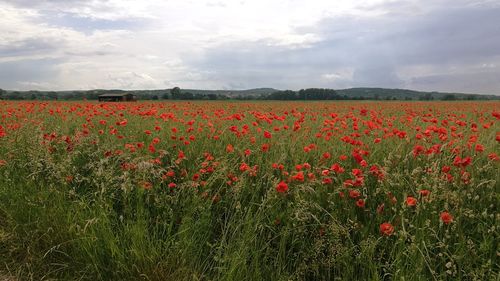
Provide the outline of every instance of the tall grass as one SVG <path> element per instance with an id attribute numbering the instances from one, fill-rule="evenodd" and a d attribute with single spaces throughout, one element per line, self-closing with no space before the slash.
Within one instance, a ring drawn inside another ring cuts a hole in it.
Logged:
<path id="1" fill-rule="evenodd" d="M 500 130 L 499 123 L 489 114 L 498 108 L 498 103 L 361 103 L 323 104 L 319 103 L 257 104 L 235 103 L 189 103 L 121 105 L 107 109 L 91 103 L 57 103 L 29 105 L 4 101 L 0 106 L 0 114 L 19 107 L 20 111 L 1 120 L 3 126 L 19 123 L 19 128 L 8 130 L 8 135 L 0 139 L 0 158 L 7 163 L 0 166 L 0 261 L 4 270 L 22 280 L 419 280 L 493 280 L 499 278 L 498 225 L 498 199 L 499 163 L 486 157 L 488 153 L 499 153 L 495 133 Z M 420 141 L 414 138 L 416 126 L 426 127 L 425 118 L 454 119 L 448 115 L 462 109 L 467 113 L 458 119 L 469 123 L 493 122 L 490 128 L 471 133 L 469 125 L 458 129 L 464 136 L 441 141 L 434 132 L 427 140 L 427 147 L 438 142 L 444 147 L 440 154 L 413 156 L 412 149 Z M 340 137 L 363 131 L 367 127 L 359 121 L 360 130 L 353 130 L 353 115 L 363 121 L 371 118 L 358 115 L 361 108 L 372 110 L 384 122 L 381 127 L 357 138 L 365 143 L 370 155 L 365 157 L 369 166 L 362 168 L 351 156 L 352 146 L 341 141 Z M 365 208 L 356 207 L 344 184 L 355 168 L 363 169 L 366 182 L 358 188 L 366 202 Z M 278 169 L 271 168 L 273 163 L 283 164 L 291 176 L 297 173 L 295 165 L 308 163 L 315 179 L 291 180 Z M 473 163 L 464 169 L 453 167 L 454 154 L 447 145 L 451 139 L 463 149 L 461 155 L 472 155 Z M 341 117 L 330 140 L 314 136 L 325 127 L 323 123 L 333 111 Z M 384 138 L 380 144 L 373 144 L 373 138 L 382 136 L 389 123 L 408 134 L 404 139 L 396 136 Z M 320 171 L 329 170 L 332 163 L 341 163 L 346 173 L 329 175 L 333 183 L 323 185 Z M 266 122 L 252 116 L 253 111 L 286 116 L 283 121 Z M 486 151 L 480 153 L 466 147 L 470 135 L 476 135 Z M 382 167 L 385 177 L 381 181 L 368 173 L 372 163 Z M 390 221 L 396 230 L 389 236 L 381 235 L 379 225 Z M 240 130 L 244 124 L 249 125 L 249 134 L 238 137 L 227 128 L 234 125 Z M 144 142 L 145 148 L 132 152 L 124 148 L 124 143 Z M 293 132 L 294 123 L 300 116 L 293 116 L 292 111 L 304 113 L 305 119 L 299 130 Z M 281 179 L 289 182 L 289 192 L 280 193 L 274 188 Z M 445 180 L 440 168 L 452 165 L 453 181 Z M 453 214 L 453 222 L 448 224 L 440 220 L 440 213 L 446 210 Z M 162 138 L 153 154 L 146 149 L 154 137 Z M 256 168 L 256 175 L 239 169 L 242 162 Z M 407 195 L 419 199 L 416 207 L 405 206 Z M 188 139 L 191 134 L 196 138 L 187 145 L 178 139 L 181 135 Z M 177 115 L 165 121 L 159 117 L 163 112 Z M 421 189 L 430 190 L 431 195 L 425 198 L 418 194 Z M 57 137 L 50 141 L 42 135 L 57 132 Z M 125 118 L 129 121 L 125 127 L 114 124 Z M 244 114 L 242 121 L 229 117 L 233 114 Z M 264 129 L 272 133 L 272 139 L 263 138 Z M 312 143 L 317 147 L 309 152 L 302 149 Z M 470 174 L 468 183 L 462 180 L 464 170 Z M 271 144 L 268 153 L 261 150 L 264 143 Z M 167 171 L 174 171 L 175 177 L 162 177 Z M 214 167 L 213 173 L 201 173 L 207 167 Z M 324 160 L 322 154 L 328 151 L 333 157 Z M 234 145 L 234 152 L 225 151 L 228 144 Z M 185 159 L 178 159 L 179 149 L 185 153 Z M 119 131 L 110 135 L 110 124 Z M 377 209 L 383 202 L 385 210 L 380 214 Z M 348 155 L 348 160 L 338 160 L 339 155 Z M 48 114 L 59 107 L 61 114 Z M 65 140 L 64 135 L 71 136 L 70 146 Z M 252 151 L 248 157 L 242 152 L 248 148 Z M 107 125 L 99 125 L 98 120 L 107 120 Z M 152 114 L 143 114 L 148 110 L 158 110 Z M 144 134 L 144 130 L 152 130 L 152 135 Z M 167 186 L 171 182 L 177 183 L 174 188 Z M 397 200 L 393 204 L 388 192 Z M 248 140 L 255 136 L 255 144 Z"/>

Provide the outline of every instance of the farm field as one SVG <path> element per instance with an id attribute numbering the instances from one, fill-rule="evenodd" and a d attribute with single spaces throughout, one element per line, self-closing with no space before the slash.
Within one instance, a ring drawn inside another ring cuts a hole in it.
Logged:
<path id="1" fill-rule="evenodd" d="M 0 101 L 0 270 L 23 280 L 407 280 L 499 280 L 499 234 L 500 102 L 146 102 L 128 103 Z"/>

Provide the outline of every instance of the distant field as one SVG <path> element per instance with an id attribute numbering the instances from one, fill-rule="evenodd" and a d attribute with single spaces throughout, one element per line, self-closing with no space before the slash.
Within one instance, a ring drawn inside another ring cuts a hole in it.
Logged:
<path id="1" fill-rule="evenodd" d="M 469 102 L 172 102 L 101 103 L 91 102 L 26 102 L 0 101 L 0 271 L 23 280 L 327 280 L 494 280 L 499 278 L 499 253 L 500 101 Z"/>

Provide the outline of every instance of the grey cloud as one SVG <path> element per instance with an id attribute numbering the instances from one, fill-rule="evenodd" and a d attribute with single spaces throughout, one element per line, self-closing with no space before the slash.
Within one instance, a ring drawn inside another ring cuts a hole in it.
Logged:
<path id="1" fill-rule="evenodd" d="M 271 85 L 275 87 L 284 88 L 298 86 L 295 82 L 308 80 L 312 82 L 311 76 L 315 72 L 320 76 L 316 65 L 303 63 L 306 59 L 316 60 L 317 57 L 305 50 L 290 50 L 283 47 L 273 46 L 269 46 L 266 41 L 252 43 L 246 42 L 234 43 L 229 45 L 208 50 L 206 54 L 202 57 L 187 57 L 183 59 L 191 68 L 202 70 L 206 72 L 205 78 L 209 80 L 224 81 L 227 88 L 235 88 L 240 89 L 254 87 L 258 85 Z"/>
<path id="2" fill-rule="evenodd" d="M 388 58 L 394 63 L 400 64 L 448 63 L 471 61 L 500 54 L 500 37 L 496 36 L 500 31 L 500 7 L 455 7 L 449 2 L 445 5 L 426 14 L 411 15 L 396 13 L 390 13 L 382 18 L 362 18 L 348 17 L 324 19 L 316 27 L 310 27 L 326 39 L 324 43 L 343 55 L 356 57 L 360 60 L 375 61 Z"/>
<path id="3" fill-rule="evenodd" d="M 474 7 L 476 8 L 442 8 L 435 12 L 425 16 L 412 18 L 405 23 L 404 21 L 402 26 L 411 26 L 410 31 L 400 27 L 394 32 L 388 36 L 379 38 L 388 42 L 398 39 L 398 54 L 404 62 L 412 63 L 431 62 L 447 63 L 466 60 L 474 61 L 477 59 L 485 58 L 500 54 L 500 38 L 495 35 L 500 34 L 500 7 L 492 8 Z"/>
<path id="4" fill-rule="evenodd" d="M 500 89 L 500 72 L 497 68 L 496 71 L 483 72 L 456 74 L 428 75 L 426 76 L 416 77 L 411 80 L 411 85 L 418 85 L 418 87 L 424 90 L 433 91 L 467 92 L 472 93 L 482 93 L 487 94 L 496 93 L 491 90 L 493 89 Z"/>
<path id="5" fill-rule="evenodd" d="M 313 86 L 343 87 L 352 86 L 404 87 L 408 84 L 416 89 L 431 90 L 432 85 L 442 90 L 452 89 L 456 91 L 473 92 L 477 91 L 500 94 L 500 85 L 493 77 L 500 77 L 500 70 L 496 68 L 487 73 L 475 70 L 473 65 L 489 62 L 500 54 L 500 5 L 468 5 L 469 2 L 448 0 L 435 3 L 428 1 L 418 3 L 426 8 L 416 12 L 412 11 L 402 12 L 393 9 L 387 15 L 379 17 L 363 17 L 345 16 L 322 19 L 317 25 L 299 28 L 295 31 L 300 34 L 313 33 L 323 39 L 308 48 L 289 49 L 282 46 L 270 46 L 267 41 L 234 43 L 207 50 L 204 56 L 196 58 L 189 57 L 185 59 L 192 67 L 212 71 L 213 75 L 206 78 L 226 81 L 226 85 L 237 85 L 241 87 L 271 86 L 281 88 L 297 88 Z M 457 72 L 435 75 L 427 73 L 418 73 L 405 82 L 398 73 L 398 69 L 420 65 L 430 65 L 438 69 L 444 69 L 458 65 L 465 68 Z M 327 73 L 335 73 L 339 68 L 353 68 L 353 74 L 350 81 L 346 78 L 329 81 L 321 80 L 320 75 Z M 429 3 L 429 7 L 423 6 Z"/>
<path id="6" fill-rule="evenodd" d="M 64 44 L 63 40 L 51 38 L 28 38 L 20 41 L 5 43 L 0 43 L 0 57 L 12 57 L 32 55 L 43 54 L 47 54 L 60 48 Z"/>
<path id="7" fill-rule="evenodd" d="M 353 75 L 353 79 L 358 87 L 368 87 L 376 85 L 387 85 L 393 87 L 400 88 L 404 86 L 404 81 L 399 78 L 393 66 L 380 65 L 382 66 L 375 66 L 361 67 L 356 69 Z"/>
<path id="8" fill-rule="evenodd" d="M 59 71 L 58 65 L 63 61 L 60 59 L 30 59 L 28 60 L 20 60 L 0 63 L 0 88 L 9 89 L 24 89 L 24 84 L 28 82 L 30 83 L 37 82 L 45 82 L 52 81 L 57 78 Z"/>

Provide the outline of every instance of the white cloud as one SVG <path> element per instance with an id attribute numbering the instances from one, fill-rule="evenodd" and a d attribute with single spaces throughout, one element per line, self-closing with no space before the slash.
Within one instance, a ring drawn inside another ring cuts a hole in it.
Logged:
<path id="1" fill-rule="evenodd" d="M 325 73 L 321 75 L 321 78 L 325 80 L 333 82 L 338 81 L 352 81 L 354 73 L 354 69 L 352 68 L 339 68 L 334 71 L 336 72 L 329 73 Z"/>
<path id="2" fill-rule="evenodd" d="M 499 6 L 498 1 L 448 0 L 427 1 L 407 0 L 398 1 L 388 0 L 312 0 L 308 1 L 290 0 L 202 0 L 198 1 L 160 0 L 139 1 L 131 0 L 5 0 L 0 5 L 0 66 L 16 68 L 13 73 L 30 73 L 25 75 L 10 74 L 0 78 L 0 87 L 15 89 L 43 89 L 50 87 L 56 90 L 98 88 L 161 88 L 177 86 L 185 88 L 217 88 L 270 86 L 288 88 L 312 86 L 335 87 L 357 86 L 356 82 L 369 84 L 380 80 L 381 86 L 405 86 L 418 88 L 424 76 L 442 77 L 455 74 L 465 76 L 480 72 L 497 73 L 500 61 L 493 50 L 479 59 L 472 57 L 466 61 L 460 57 L 496 44 L 495 34 L 488 34 L 491 29 L 480 29 L 483 47 L 478 49 L 475 40 L 464 38 L 474 33 L 452 30 L 456 21 L 443 22 L 446 30 L 440 30 L 440 18 L 428 17 L 435 11 L 453 12 L 460 9 L 492 9 Z M 429 44 L 432 40 L 419 40 L 426 36 L 433 38 L 451 38 L 457 47 L 448 52 L 444 44 Z M 462 29 L 478 21 L 473 18 Z M 482 83 L 480 89 L 488 89 L 488 83 Z M 24 70 L 33 61 L 33 69 Z M 37 63 L 43 66 L 37 71 Z M 457 4 L 450 8 L 451 1 Z M 444 89 L 448 86 L 439 84 Z"/>
<path id="3" fill-rule="evenodd" d="M 337 80 L 342 78 L 342 76 L 338 74 L 334 73 L 326 73 L 328 74 L 323 74 L 321 77 L 324 79 L 331 81 Z"/>

